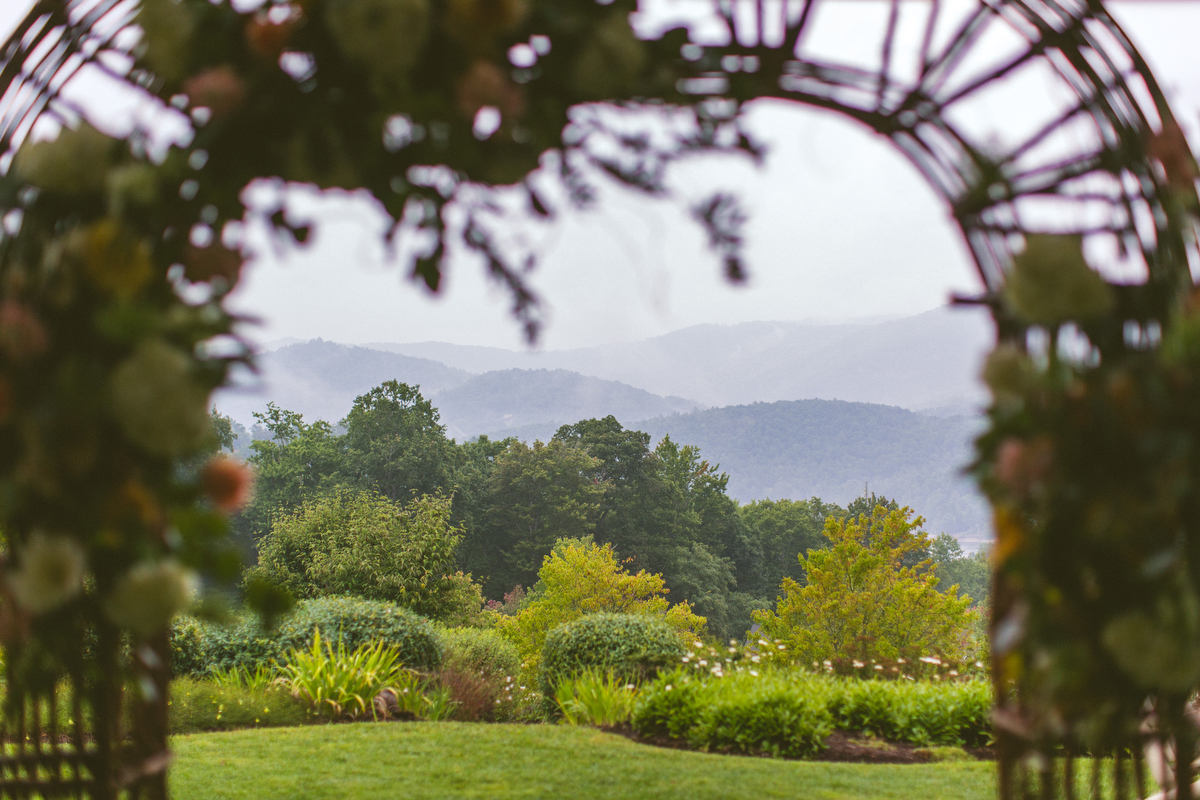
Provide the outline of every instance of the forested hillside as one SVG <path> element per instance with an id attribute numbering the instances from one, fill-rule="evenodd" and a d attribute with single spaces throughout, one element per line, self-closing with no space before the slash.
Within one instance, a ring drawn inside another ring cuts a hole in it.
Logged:
<path id="1" fill-rule="evenodd" d="M 720 442 L 723 428 L 742 436 L 745 453 L 769 449 L 770 406 L 751 406 L 729 418 L 696 414 L 661 418 L 657 421 L 700 420 L 683 435 L 626 428 L 612 416 L 586 418 L 561 427 L 545 442 L 481 439 L 460 443 L 448 438 L 436 407 L 414 387 L 390 380 L 357 397 L 341 428 L 272 405 L 259 417 L 260 437 L 252 443 L 249 463 L 255 473 L 254 497 L 235 522 L 248 550 L 258 550 L 260 565 L 276 579 L 306 587 L 321 573 L 328 591 L 351 584 L 373 586 L 368 559 L 394 560 L 400 556 L 375 533 L 360 541 L 343 530 L 373 520 L 404 519 L 413 537 L 400 543 L 421 567 L 398 583 L 395 591 L 424 596 L 428 583 L 456 563 L 463 571 L 445 590 L 499 600 L 518 586 L 531 587 L 545 558 L 560 540 L 588 538 L 610 546 L 629 570 L 660 574 L 674 601 L 689 600 L 719 640 L 743 634 L 755 609 L 771 608 L 785 578 L 802 583 L 806 579 L 799 554 L 825 546 L 825 521 L 873 511 L 878 498 L 851 497 L 844 507 L 812 492 L 741 504 L 730 494 L 731 470 L 690 437 Z M 940 455 L 937 423 L 900 410 L 854 404 L 773 404 L 800 410 L 777 424 L 802 444 L 784 450 L 784 456 L 809 450 L 814 457 L 844 458 L 844 477 L 873 464 L 901 471 L 906 446 L 923 459 Z M 302 555 L 331 548 L 338 551 L 322 562 Z M 216 419 L 229 445 L 229 419 Z M 902 496 L 899 501 L 923 513 L 919 502 Z M 828 433 L 840 424 L 852 434 Z"/>
<path id="2" fill-rule="evenodd" d="M 630 426 L 648 432 L 656 442 L 666 435 L 677 441 L 692 443 L 730 476 L 728 493 L 742 503 L 760 499 L 820 497 L 844 505 L 867 490 L 903 499 L 926 516 L 928 530 L 951 533 L 973 547 L 990 539 L 987 506 L 961 470 L 971 457 L 971 443 L 980 423 L 975 417 L 932 417 L 892 406 L 824 400 L 804 400 L 725 407 L 627 422 Z M 534 425 L 508 430 L 508 434 L 526 441 L 546 440 L 555 433 L 554 425 Z"/>
<path id="3" fill-rule="evenodd" d="M 730 475 L 729 493 L 741 501 L 818 496 L 843 505 L 867 490 L 903 499 L 926 517 L 928 530 L 945 531 L 969 540 L 978 540 L 989 531 L 987 505 L 961 471 L 971 458 L 971 443 L 981 423 L 974 417 L 933 417 L 890 406 L 822 400 L 803 400 L 727 407 L 637 422 L 635 426 L 657 439 L 666 435 L 695 445 Z"/>

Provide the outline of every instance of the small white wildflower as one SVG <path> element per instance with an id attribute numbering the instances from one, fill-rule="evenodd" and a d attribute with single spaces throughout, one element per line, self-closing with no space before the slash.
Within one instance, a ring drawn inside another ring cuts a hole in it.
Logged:
<path id="1" fill-rule="evenodd" d="M 976 661 L 975 663 L 975 667 L 979 668 L 983 668 L 985 664 L 981 661 Z"/>
<path id="2" fill-rule="evenodd" d="M 777 649 L 782 651 L 783 650 L 785 649 L 785 645 L 781 644 L 780 643 L 777 647 Z"/>
<path id="3" fill-rule="evenodd" d="M 822 663 L 827 667 L 831 667 L 833 663 L 829 660 L 826 660 Z"/>
<path id="4" fill-rule="evenodd" d="M 627 684 L 625 688 L 631 691 L 635 689 L 635 686 L 632 684 Z"/>
<path id="5" fill-rule="evenodd" d="M 523 685 L 522 684 L 519 688 L 522 690 L 524 690 L 527 688 Z"/>
<path id="6" fill-rule="evenodd" d="M 670 691 L 674 688 L 671 684 L 667 684 L 665 687 L 665 691 Z"/>
<path id="7" fill-rule="evenodd" d="M 682 659 L 683 664 L 684 663 L 689 663 L 690 659 L 688 656 L 684 656 Z"/>
<path id="8" fill-rule="evenodd" d="M 703 647 L 703 643 L 699 641 L 695 641 L 694 643 L 694 647 L 699 648 Z"/>
<path id="9" fill-rule="evenodd" d="M 766 646 L 770 644 L 771 643 L 763 639 L 759 639 L 758 642 L 759 645 L 763 645 Z"/>
<path id="10" fill-rule="evenodd" d="M 926 656 L 922 656 L 919 660 L 925 663 L 937 665 L 941 663 L 937 658 Z"/>
<path id="11" fill-rule="evenodd" d="M 759 677 L 759 672 L 756 670 L 751 669 L 749 672 L 750 675 L 755 677 Z"/>
<path id="12" fill-rule="evenodd" d="M 864 666 L 863 662 L 857 660 L 853 660 L 851 665 L 855 668 L 861 668 Z"/>
<path id="13" fill-rule="evenodd" d="M 957 670 L 952 669 L 947 673 L 951 676 L 958 676 L 959 674 Z"/>
<path id="14" fill-rule="evenodd" d="M 752 655 L 750 660 L 754 663 L 759 663 L 761 659 L 759 655 L 754 655 L 753 657 Z M 815 661 L 814 664 L 815 666 Z"/>
<path id="15" fill-rule="evenodd" d="M 874 667 L 875 670 L 879 670 L 881 671 L 884 669 L 882 665 L 876 664 Z"/>
<path id="16" fill-rule="evenodd" d="M 700 667 L 708 666 L 708 664 L 707 660 L 703 659 L 702 659 L 697 662 Z"/>

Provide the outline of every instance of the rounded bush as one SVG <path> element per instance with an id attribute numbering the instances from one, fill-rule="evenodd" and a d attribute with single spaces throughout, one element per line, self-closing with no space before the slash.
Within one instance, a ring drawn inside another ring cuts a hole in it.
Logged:
<path id="1" fill-rule="evenodd" d="M 555 628 L 547 636 L 542 655 L 541 689 L 546 698 L 553 699 L 554 689 L 561 680 L 573 677 L 588 669 L 611 672 L 625 680 L 637 682 L 653 678 L 660 671 L 678 665 L 684 651 L 677 634 L 663 621 L 657 618 L 637 615 L 602 613 L 583 617 Z"/>
<path id="2" fill-rule="evenodd" d="M 290 651 L 310 648 L 315 630 L 320 628 L 323 640 L 336 643 L 340 636 L 349 651 L 365 643 L 382 642 L 398 649 L 403 664 L 409 668 L 426 671 L 436 670 L 441 664 L 441 648 L 433 626 L 424 618 L 409 610 L 390 603 L 346 597 L 326 597 L 301 601 L 293 614 L 281 620 L 273 631 L 264 630 L 256 617 L 246 616 L 228 626 L 201 624 L 201 647 L 203 668 L 195 672 L 203 672 L 234 667 L 254 667 L 274 661 L 281 665 L 287 663 Z"/>

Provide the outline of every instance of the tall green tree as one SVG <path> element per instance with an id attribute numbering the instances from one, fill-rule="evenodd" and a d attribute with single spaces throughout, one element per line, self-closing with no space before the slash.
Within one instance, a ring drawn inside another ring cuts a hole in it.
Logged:
<path id="1" fill-rule="evenodd" d="M 973 607 L 985 606 L 990 598 L 991 571 L 988 564 L 987 551 L 982 549 L 969 556 L 965 554 L 956 538 L 946 533 L 940 533 L 932 542 L 929 549 L 930 557 L 935 566 L 934 570 L 939 579 L 938 589 L 944 593 L 956 588 L 959 597 L 970 597 Z"/>
<path id="2" fill-rule="evenodd" d="M 337 436 L 329 423 L 319 420 L 310 424 L 305 423 L 301 414 L 280 408 L 275 403 L 268 403 L 266 412 L 254 414 L 256 420 L 270 433 L 271 439 L 256 439 L 251 445 L 252 454 L 247 461 L 255 470 L 255 486 L 253 498 L 236 523 L 239 532 L 255 541 L 270 530 L 272 516 L 277 513 L 285 513 L 336 485 L 335 474 L 340 471 L 345 454 L 341 437 Z"/>
<path id="3" fill-rule="evenodd" d="M 600 462 L 574 443 L 553 439 L 549 444 L 535 443 L 531 446 L 515 440 L 497 457 L 488 485 L 489 506 L 486 521 L 471 537 L 472 557 L 470 568 L 486 578 L 485 587 L 490 597 L 498 597 L 516 584 L 529 585 L 535 578 L 544 558 L 559 539 L 590 535 L 595 531 L 610 484 L 602 478 Z"/>
<path id="4" fill-rule="evenodd" d="M 377 491 L 390 499 L 405 501 L 415 495 L 432 493 L 450 487 L 457 454 L 455 446 L 446 436 L 437 411 L 420 393 L 419 388 L 392 380 L 384 383 L 357 397 L 351 410 L 342 423 L 346 431 L 344 438 L 345 457 L 339 477 L 344 484 Z"/>
<path id="5" fill-rule="evenodd" d="M 676 545 L 688 541 L 682 526 L 687 526 L 678 513 L 677 495 L 663 473 L 660 460 L 650 448 L 650 437 L 647 433 L 626 429 L 611 415 L 601 419 L 590 419 L 562 426 L 552 439 L 581 448 L 597 460 L 596 479 L 607 485 L 594 533 L 597 541 L 611 544 L 623 558 L 631 558 L 634 568 L 661 572 L 669 563 Z"/>
<path id="6" fill-rule="evenodd" d="M 829 549 L 811 550 L 800 558 L 809 580 L 803 587 L 790 578 L 784 578 L 776 610 L 754 613 L 766 636 L 782 639 L 802 663 L 840 658 L 885 659 L 941 655 L 959 659 L 967 655 L 976 616 L 969 599 L 938 591 L 939 580 L 926 560 L 913 567 L 905 565 L 905 556 L 929 547 L 928 537 L 920 528 L 923 521 L 906 508 L 890 511 L 879 505 L 871 516 L 827 519 L 825 533 L 830 542 Z"/>
<path id="7" fill-rule="evenodd" d="M 763 554 L 763 581 L 772 593 L 786 576 L 802 586 L 807 582 L 804 568 L 796 557 L 805 555 L 811 550 L 827 547 L 829 542 L 824 533 L 826 518 L 846 516 L 845 509 L 814 497 L 808 500 L 756 500 L 740 507 L 740 516 L 758 543 Z"/>

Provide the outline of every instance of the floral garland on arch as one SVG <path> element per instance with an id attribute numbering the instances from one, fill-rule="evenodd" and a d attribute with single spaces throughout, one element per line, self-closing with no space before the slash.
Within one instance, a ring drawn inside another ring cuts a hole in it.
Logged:
<path id="1" fill-rule="evenodd" d="M 69 680 L 94 711 L 98 741 L 115 752 L 122 738 L 119 697 L 126 684 L 155 721 L 133 723 L 159 731 L 137 757 L 149 764 L 165 746 L 166 632 L 173 615 L 196 601 L 198 587 L 228 585 L 241 575 L 238 553 L 228 539 L 226 516 L 245 498 L 249 474 L 233 461 L 217 456 L 208 398 L 237 364 L 253 365 L 241 321 L 224 306 L 244 267 L 236 229 L 249 215 L 265 219 L 279 238 L 303 246 L 310 230 L 290 220 L 283 205 L 247 209 L 245 187 L 262 180 L 366 192 L 396 223 L 387 239 L 422 243 L 410 263 L 414 277 L 436 291 L 452 239 L 481 254 L 531 338 L 538 328 L 537 305 L 523 278 L 530 254 L 497 243 L 496 225 L 513 195 L 521 198 L 519 214 L 548 217 L 565 204 L 588 204 L 600 173 L 650 193 L 665 195 L 664 164 L 681 153 L 703 149 L 754 152 L 728 111 L 715 115 L 705 99 L 679 93 L 681 30 L 649 43 L 635 37 L 627 21 L 633 2 L 490 0 L 303 0 L 244 7 L 206 0 L 42 0 L 18 29 L 1 61 L 9 110 L 0 127 L 10 158 L 0 164 L 0 525 L 6 547 L 0 582 L 0 642 L 5 647 L 10 715 Z M 64 95 L 52 77 L 79 67 L 74 57 L 187 131 L 162 147 L 151 127 L 109 136 Z M 612 128 L 623 109 L 571 108 L 589 100 L 636 97 L 670 98 L 678 110 L 662 124 Z M 737 279 L 738 215 L 726 198 L 715 198 L 698 213 Z M 270 586 L 247 588 L 247 601 L 269 614 L 281 610 L 288 600 Z M 21 121 L 19 84 L 40 103 Z M 529 175 L 541 166 L 556 178 L 539 187 Z M 35 120 L 58 128 L 47 139 Z"/>

